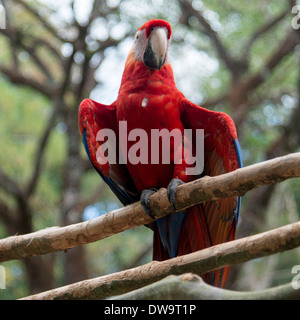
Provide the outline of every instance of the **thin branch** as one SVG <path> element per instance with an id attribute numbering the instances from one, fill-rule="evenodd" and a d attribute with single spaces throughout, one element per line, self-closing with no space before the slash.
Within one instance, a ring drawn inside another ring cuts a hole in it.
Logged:
<path id="1" fill-rule="evenodd" d="M 297 33 L 293 29 L 282 42 L 278 48 L 268 60 L 265 65 L 265 66 L 260 75 L 260 78 L 264 79 L 267 73 L 269 73 L 273 68 L 277 66 L 280 61 L 287 55 L 293 51 L 295 47 L 299 44 L 299 37 Z"/>
<path id="2" fill-rule="evenodd" d="M 53 77 L 47 65 L 41 60 L 36 51 L 36 46 L 29 46 L 25 44 L 26 41 L 24 42 L 23 38 L 26 37 L 21 31 L 9 26 L 8 28 L 4 29 L 0 29 L 0 33 L 1 33 L 10 39 L 11 43 L 11 50 L 15 55 L 19 46 L 21 48 L 29 54 L 31 58 L 35 63 L 35 64 L 46 77 L 52 82 L 53 82 Z"/>
<path id="3" fill-rule="evenodd" d="M 248 97 L 250 92 L 251 92 L 264 82 L 265 80 L 282 60 L 284 58 L 293 51 L 295 47 L 299 44 L 299 38 L 296 32 L 293 29 L 280 44 L 276 50 L 272 54 L 263 67 L 256 73 L 247 78 L 246 80 L 238 83 L 232 88 L 229 94 L 229 99 L 233 107 L 234 111 L 232 117 L 238 125 L 243 122 L 243 120 L 250 106 L 248 102 Z"/>
<path id="4" fill-rule="evenodd" d="M 298 57 L 298 77 L 297 86 L 298 102 L 296 107 L 291 114 L 289 120 L 282 129 L 282 133 L 269 147 L 266 152 L 267 158 L 271 158 L 275 156 L 279 156 L 286 152 L 290 152 L 290 150 L 295 150 L 298 148 L 300 140 L 300 129 L 299 125 L 300 113 L 300 60 Z"/>
<path id="5" fill-rule="evenodd" d="M 154 261 L 143 266 L 100 277 L 79 282 L 66 286 L 27 297 L 24 299 L 35 300 L 72 299 L 102 299 L 132 291 L 160 280 L 170 275 L 179 275 L 185 273 L 190 272 L 200 275 L 225 266 L 245 262 L 254 259 L 288 250 L 300 246 L 300 221 L 283 227 L 259 234 L 221 244 L 182 256 L 160 262 Z"/>
<path id="6" fill-rule="evenodd" d="M 67 40 L 60 36 L 59 35 L 58 30 L 53 26 L 43 17 L 30 5 L 24 1 L 22 0 L 18 0 L 17 3 L 18 3 L 24 7 L 24 9 L 31 13 L 37 20 L 41 22 L 45 29 L 47 30 L 56 38 L 64 42 Z"/>
<path id="7" fill-rule="evenodd" d="M 44 83 L 40 83 L 37 81 L 31 78 L 25 76 L 15 69 L 6 67 L 4 65 L 0 65 L 0 71 L 8 77 L 12 83 L 19 84 L 30 87 L 38 91 L 43 94 L 49 98 L 56 94 L 57 91 L 55 87 L 46 86 Z"/>
<path id="8" fill-rule="evenodd" d="M 204 282 L 197 274 L 187 273 L 177 276 L 169 276 L 164 279 L 152 284 L 125 294 L 113 297 L 107 300 L 267 300 L 300 299 L 300 290 L 295 290 L 291 285 L 291 283 L 286 284 L 264 290 L 245 292 L 222 289 L 212 286 Z"/>
<path id="9" fill-rule="evenodd" d="M 67 89 L 70 78 L 73 63 L 74 51 L 66 62 L 65 67 L 65 74 L 60 85 L 56 96 L 52 97 L 53 103 L 53 108 L 52 113 L 44 132 L 39 142 L 38 146 L 35 160 L 34 165 L 34 170 L 26 188 L 26 195 L 29 196 L 33 193 L 35 189 L 40 175 L 42 160 L 43 155 L 52 129 L 55 123 L 58 113 L 61 111 L 63 103 L 63 97 Z"/>
<path id="10" fill-rule="evenodd" d="M 51 39 L 45 39 L 36 37 L 31 34 L 26 34 L 27 38 L 31 41 L 32 45 L 32 47 L 43 47 L 47 48 L 49 52 L 50 52 L 54 55 L 56 60 L 58 61 L 60 65 L 63 65 L 63 60 L 62 56 L 60 52 L 57 48 L 56 49 L 53 43 L 53 45 L 50 43 Z"/>
<path id="11" fill-rule="evenodd" d="M 242 55 L 243 56 L 245 61 L 247 61 L 249 56 L 250 51 L 252 46 L 258 38 L 262 36 L 263 34 L 267 32 L 271 29 L 277 24 L 281 21 L 282 21 L 285 16 L 289 13 L 290 13 L 290 8 L 287 9 L 280 14 L 269 21 L 261 27 L 253 34 L 248 42 L 245 47 L 244 51 Z"/>
<path id="12" fill-rule="evenodd" d="M 208 36 L 211 40 L 215 47 L 221 59 L 225 64 L 230 72 L 236 77 L 244 71 L 248 67 L 241 61 L 237 60 L 232 57 L 229 51 L 223 44 L 217 33 L 211 26 L 207 20 L 204 17 L 201 12 L 193 8 L 192 4 L 188 1 L 184 0 L 178 0 L 185 14 L 196 17 L 204 29 L 204 31 Z"/>
<path id="13" fill-rule="evenodd" d="M 19 41 L 18 44 L 22 48 L 28 53 L 30 57 L 35 63 L 35 64 L 40 70 L 48 79 L 52 84 L 54 82 L 54 78 L 47 65 L 38 55 L 35 49 L 37 47 L 33 46 L 28 46 L 21 41 Z"/>
<path id="14" fill-rule="evenodd" d="M 52 129 L 55 123 L 56 118 L 59 111 L 59 109 L 60 103 L 56 102 L 54 102 L 52 113 L 43 133 L 38 144 L 37 149 L 36 157 L 35 158 L 33 167 L 34 169 L 31 178 L 30 178 L 26 188 L 26 196 L 29 197 L 34 191 L 37 185 L 40 174 L 43 155 Z"/>
<path id="15" fill-rule="evenodd" d="M 0 262 L 15 259 L 21 259 L 32 256 L 44 254 L 56 251 L 63 251 L 76 246 L 85 244 L 102 239 L 135 227 L 151 223 L 153 220 L 145 213 L 141 204 L 138 202 L 120 209 L 112 211 L 104 215 L 91 220 L 76 224 L 63 227 L 55 227 L 42 230 L 29 234 L 14 236 L 0 240 Z M 177 211 L 182 211 L 189 207 L 204 202 L 234 196 L 240 196 L 253 189 L 263 185 L 278 183 L 291 178 L 300 177 L 300 152 L 253 165 L 225 174 L 212 177 L 207 176 L 189 183 L 179 186 L 177 190 L 177 200 L 175 204 Z M 162 188 L 150 198 L 150 204 L 153 216 L 158 219 L 164 216 L 175 212 L 174 207 L 168 200 L 166 189 Z"/>

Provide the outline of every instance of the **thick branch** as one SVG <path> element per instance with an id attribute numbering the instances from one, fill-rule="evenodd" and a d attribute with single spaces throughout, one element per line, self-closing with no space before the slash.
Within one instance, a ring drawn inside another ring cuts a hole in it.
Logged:
<path id="1" fill-rule="evenodd" d="M 0 220 L 6 227 L 8 231 L 12 234 L 16 233 L 16 229 L 15 228 L 17 225 L 17 221 L 18 221 L 14 210 L 8 207 L 8 206 L 5 202 L 0 199 Z"/>
<path id="2" fill-rule="evenodd" d="M 23 198 L 24 196 L 22 191 L 20 187 L 17 183 L 16 181 L 15 181 L 11 178 L 0 168 L 0 188 L 13 195 L 14 197 L 19 198 Z"/>
<path id="3" fill-rule="evenodd" d="M 300 221 L 274 230 L 255 235 L 221 244 L 182 256 L 160 262 L 154 261 L 143 266 L 100 277 L 79 282 L 66 286 L 51 290 L 25 298 L 26 299 L 48 300 L 55 299 L 103 299 L 108 297 L 125 293 L 145 286 L 162 279 L 170 275 L 179 275 L 185 273 L 190 272 L 200 275 L 221 267 L 228 265 L 237 264 L 261 257 L 285 251 L 296 247 L 300 245 Z"/>
<path id="4" fill-rule="evenodd" d="M 76 246 L 85 244 L 105 238 L 132 228 L 152 222 L 151 218 L 145 213 L 140 203 L 138 202 L 117 210 L 112 211 L 104 215 L 88 221 L 63 227 L 52 227 L 29 234 L 9 237 L 0 241 L 0 262 L 15 259 L 21 259 L 32 256 L 44 254 L 56 251 L 63 251 Z M 207 176 L 202 178 L 178 187 L 177 192 L 177 201 L 175 204 L 177 211 L 181 211 L 196 204 L 221 198 L 243 195 L 248 191 L 260 186 L 270 184 L 274 184 L 290 178 L 300 177 L 300 152 L 249 166 L 223 175 L 212 177 Z M 162 188 L 150 198 L 150 204 L 153 216 L 157 219 L 175 212 L 173 206 L 168 200 L 165 189 Z"/>
<path id="5" fill-rule="evenodd" d="M 251 292 L 245 292 L 235 291 L 217 288 L 206 283 L 197 274 L 187 273 L 179 276 L 170 276 L 164 279 L 143 288 L 138 289 L 128 293 L 114 297 L 108 300 L 267 300 L 300 299 L 300 290 L 295 290 L 290 283 L 268 289 Z"/>
<path id="6" fill-rule="evenodd" d="M 54 87 L 50 87 L 31 78 L 23 76 L 18 70 L 12 68 L 8 68 L 3 65 L 0 65 L 0 72 L 4 74 L 9 78 L 12 83 L 24 85 L 32 88 L 38 91 L 43 94 L 49 98 L 51 98 L 56 93 L 56 89 Z"/>

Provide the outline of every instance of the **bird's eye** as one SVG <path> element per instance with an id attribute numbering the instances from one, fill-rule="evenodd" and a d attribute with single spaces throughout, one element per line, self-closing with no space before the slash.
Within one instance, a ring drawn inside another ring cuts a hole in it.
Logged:
<path id="1" fill-rule="evenodd" d="M 137 36 L 136 39 L 139 39 L 139 36 Z"/>

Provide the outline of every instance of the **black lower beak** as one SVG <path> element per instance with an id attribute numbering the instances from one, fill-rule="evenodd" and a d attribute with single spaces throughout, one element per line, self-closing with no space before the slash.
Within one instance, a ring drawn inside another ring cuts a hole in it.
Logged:
<path id="1" fill-rule="evenodd" d="M 152 49 L 150 44 L 149 44 L 146 49 L 144 55 L 144 62 L 146 66 L 152 69 L 160 69 L 161 66 L 158 66 L 157 63 L 156 59 L 155 54 Z"/>

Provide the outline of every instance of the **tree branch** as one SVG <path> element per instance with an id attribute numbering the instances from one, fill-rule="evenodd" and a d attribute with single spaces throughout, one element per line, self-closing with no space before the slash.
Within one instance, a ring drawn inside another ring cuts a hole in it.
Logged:
<path id="1" fill-rule="evenodd" d="M 0 71 L 8 77 L 12 83 L 24 85 L 32 88 L 43 94 L 49 98 L 56 94 L 56 90 L 55 87 L 50 87 L 31 78 L 23 76 L 18 70 L 12 68 L 8 68 L 3 65 L 0 65 Z"/>
<path id="2" fill-rule="evenodd" d="M 15 210 L 11 209 L 5 202 L 0 199 L 0 218 L 1 222 L 5 225 L 8 230 L 9 230 L 10 234 L 15 234 L 16 232 L 15 228 L 17 224 L 18 220 Z"/>
<path id="3" fill-rule="evenodd" d="M 19 47 L 28 53 L 33 61 L 35 62 L 35 64 L 40 70 L 48 79 L 49 81 L 53 82 L 53 77 L 47 65 L 40 58 L 36 51 L 36 46 L 30 46 L 26 45 L 24 39 L 27 36 L 20 31 L 10 26 L 8 28 L 4 29 L 0 29 L 0 33 L 4 34 L 7 37 L 11 40 L 12 46 L 11 51 L 16 54 L 18 47 Z"/>
<path id="4" fill-rule="evenodd" d="M 185 0 L 178 0 L 185 14 L 187 13 L 189 16 L 193 16 L 197 18 L 199 22 L 203 27 L 205 32 L 211 40 L 215 47 L 221 59 L 225 64 L 230 72 L 237 78 L 247 67 L 242 60 L 240 61 L 233 58 L 223 44 L 217 33 L 212 28 L 208 21 L 204 18 L 200 11 L 194 9 L 191 3 Z"/>
<path id="5" fill-rule="evenodd" d="M 267 300 L 300 299 L 300 290 L 294 290 L 290 283 L 264 290 L 249 292 L 244 292 L 222 289 L 209 285 L 202 280 L 202 278 L 195 274 L 189 273 L 178 276 L 169 276 L 164 279 L 152 284 L 125 294 L 108 299 L 111 300 Z"/>
<path id="6" fill-rule="evenodd" d="M 53 108 L 52 113 L 45 128 L 43 133 L 37 146 L 37 150 L 35 160 L 34 159 L 33 171 L 26 188 L 25 192 L 27 197 L 29 197 L 34 191 L 37 185 L 41 170 L 41 167 L 43 155 L 52 129 L 55 123 L 56 118 L 59 111 L 59 109 L 60 103 L 56 101 L 56 102 L 53 103 Z"/>
<path id="7" fill-rule="evenodd" d="M 28 4 L 24 1 L 22 0 L 18 0 L 17 3 L 18 3 L 24 7 L 24 9 L 31 13 L 44 27 L 47 30 L 51 33 L 54 37 L 63 42 L 68 41 L 68 40 L 60 36 L 58 30 L 39 14 L 38 11 L 33 8 L 34 7 Z"/>
<path id="8" fill-rule="evenodd" d="M 15 181 L 6 175 L 6 174 L 0 167 L 0 188 L 1 188 L 14 197 L 18 205 L 20 216 L 18 217 L 20 222 L 20 227 L 19 231 L 22 232 L 21 230 L 27 230 L 27 232 L 31 232 L 32 228 L 30 227 L 31 217 L 29 208 L 25 193 Z M 9 208 L 6 206 L 2 208 L 4 209 L 3 215 L 1 214 L 2 217 L 5 218 L 5 210 L 7 215 L 8 212 L 7 209 Z M 8 219 L 5 220 L 8 221 Z"/>
<path id="9" fill-rule="evenodd" d="M 182 256 L 160 262 L 154 261 L 143 266 L 100 277 L 79 282 L 24 298 L 30 300 L 75 299 L 102 299 L 132 291 L 162 279 L 170 275 L 179 275 L 185 273 L 190 272 L 200 275 L 225 266 L 244 262 L 261 257 L 274 254 L 294 248 L 300 245 L 300 221 L 283 227 L 259 234 L 221 244 Z"/>
<path id="10" fill-rule="evenodd" d="M 147 215 L 139 202 L 138 202 L 120 209 L 112 211 L 104 215 L 88 221 L 63 227 L 56 227 L 48 228 L 29 234 L 14 236 L 0 240 L 0 262 L 15 259 L 21 259 L 32 256 L 44 254 L 56 251 L 63 251 L 76 246 L 85 244 L 102 239 L 135 227 L 151 223 L 153 220 Z M 290 178 L 300 177 L 300 152 L 282 157 L 252 165 L 229 173 L 213 177 L 205 177 L 177 187 L 177 200 L 175 204 L 177 211 L 181 211 L 196 204 L 221 198 L 244 195 L 248 191 L 263 185 L 274 184 Z M 150 204 L 153 216 L 158 219 L 164 216 L 175 212 L 173 205 L 168 201 L 166 189 L 162 188 L 150 198 Z"/>
<path id="11" fill-rule="evenodd" d="M 0 167 L 0 187 L 7 192 L 11 194 L 15 197 L 17 198 L 21 198 L 24 196 L 22 191 L 19 186 L 14 180 L 7 176 L 7 175 Z"/>
<path id="12" fill-rule="evenodd" d="M 266 78 L 270 75 L 271 71 L 279 64 L 282 59 L 292 52 L 299 42 L 299 38 L 296 32 L 292 30 L 281 43 L 277 49 L 270 57 L 260 71 L 256 73 L 249 77 L 244 81 L 239 82 L 234 85 L 229 93 L 229 100 L 234 109 L 232 117 L 237 124 L 237 128 L 242 123 L 247 112 L 250 106 L 248 102 L 248 97 L 250 92 L 251 92 L 264 82 Z"/>
<path id="13" fill-rule="evenodd" d="M 245 61 L 247 61 L 248 60 L 250 51 L 252 46 L 257 39 L 265 33 L 269 31 L 271 29 L 277 24 L 281 21 L 282 21 L 285 16 L 289 13 L 290 13 L 290 8 L 287 9 L 280 14 L 269 21 L 264 25 L 257 30 L 251 37 L 247 44 L 246 43 L 244 51 L 242 55 L 243 56 Z"/>

